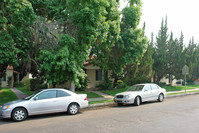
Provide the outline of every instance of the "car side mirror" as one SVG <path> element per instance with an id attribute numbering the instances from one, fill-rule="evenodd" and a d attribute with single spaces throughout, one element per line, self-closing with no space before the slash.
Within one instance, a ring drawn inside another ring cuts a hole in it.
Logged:
<path id="1" fill-rule="evenodd" d="M 38 97 L 36 97 L 35 96 L 34 101 L 38 100 Z"/>

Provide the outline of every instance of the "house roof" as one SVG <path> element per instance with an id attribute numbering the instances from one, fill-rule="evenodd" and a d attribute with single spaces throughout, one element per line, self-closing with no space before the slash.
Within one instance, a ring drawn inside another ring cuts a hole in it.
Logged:
<path id="1" fill-rule="evenodd" d="M 91 56 L 88 60 L 84 62 L 84 66 L 87 66 L 92 65 L 92 60 L 96 57 L 94 56 L 95 55 Z"/>

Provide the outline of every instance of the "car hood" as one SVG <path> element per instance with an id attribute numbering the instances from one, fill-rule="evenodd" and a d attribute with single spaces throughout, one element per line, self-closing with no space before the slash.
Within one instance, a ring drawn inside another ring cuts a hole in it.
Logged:
<path id="1" fill-rule="evenodd" d="M 3 105 L 3 106 L 8 105 L 20 103 L 28 100 L 23 99 L 20 99 L 18 100 L 14 100 L 16 101 L 9 102 Z"/>
<path id="2" fill-rule="evenodd" d="M 141 93 L 140 91 L 128 91 L 124 92 L 116 94 L 116 96 L 119 95 L 133 95 L 131 96 L 137 95 Z"/>

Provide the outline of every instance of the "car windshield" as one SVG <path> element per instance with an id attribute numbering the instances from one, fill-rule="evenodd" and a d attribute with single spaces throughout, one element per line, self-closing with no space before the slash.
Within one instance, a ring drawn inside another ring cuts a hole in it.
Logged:
<path id="1" fill-rule="evenodd" d="M 37 91 L 33 94 L 23 99 L 27 100 L 31 99 L 33 97 L 37 94 L 43 90 L 39 90 Z"/>
<path id="2" fill-rule="evenodd" d="M 142 90 L 144 86 L 145 85 L 135 85 L 130 87 L 126 90 L 129 91 L 142 91 Z"/>

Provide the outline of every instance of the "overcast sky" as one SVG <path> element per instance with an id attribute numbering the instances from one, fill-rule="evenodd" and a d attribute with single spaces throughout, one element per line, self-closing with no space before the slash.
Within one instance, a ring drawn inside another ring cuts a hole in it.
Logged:
<path id="1" fill-rule="evenodd" d="M 141 20 L 139 27 L 141 28 L 143 27 L 143 23 L 146 22 L 146 35 L 150 40 L 152 31 L 155 37 L 157 35 L 161 25 L 162 20 L 163 18 L 164 20 L 167 15 L 168 29 L 169 27 L 168 32 L 169 34 L 172 30 L 173 32 L 175 37 L 179 38 L 182 30 L 184 37 L 184 43 L 187 44 L 192 37 L 193 36 L 196 43 L 199 43 L 199 0 L 142 0 L 143 5 L 142 9 L 142 13 Z M 126 5 L 125 0 L 120 0 L 121 6 L 125 6 Z"/>

